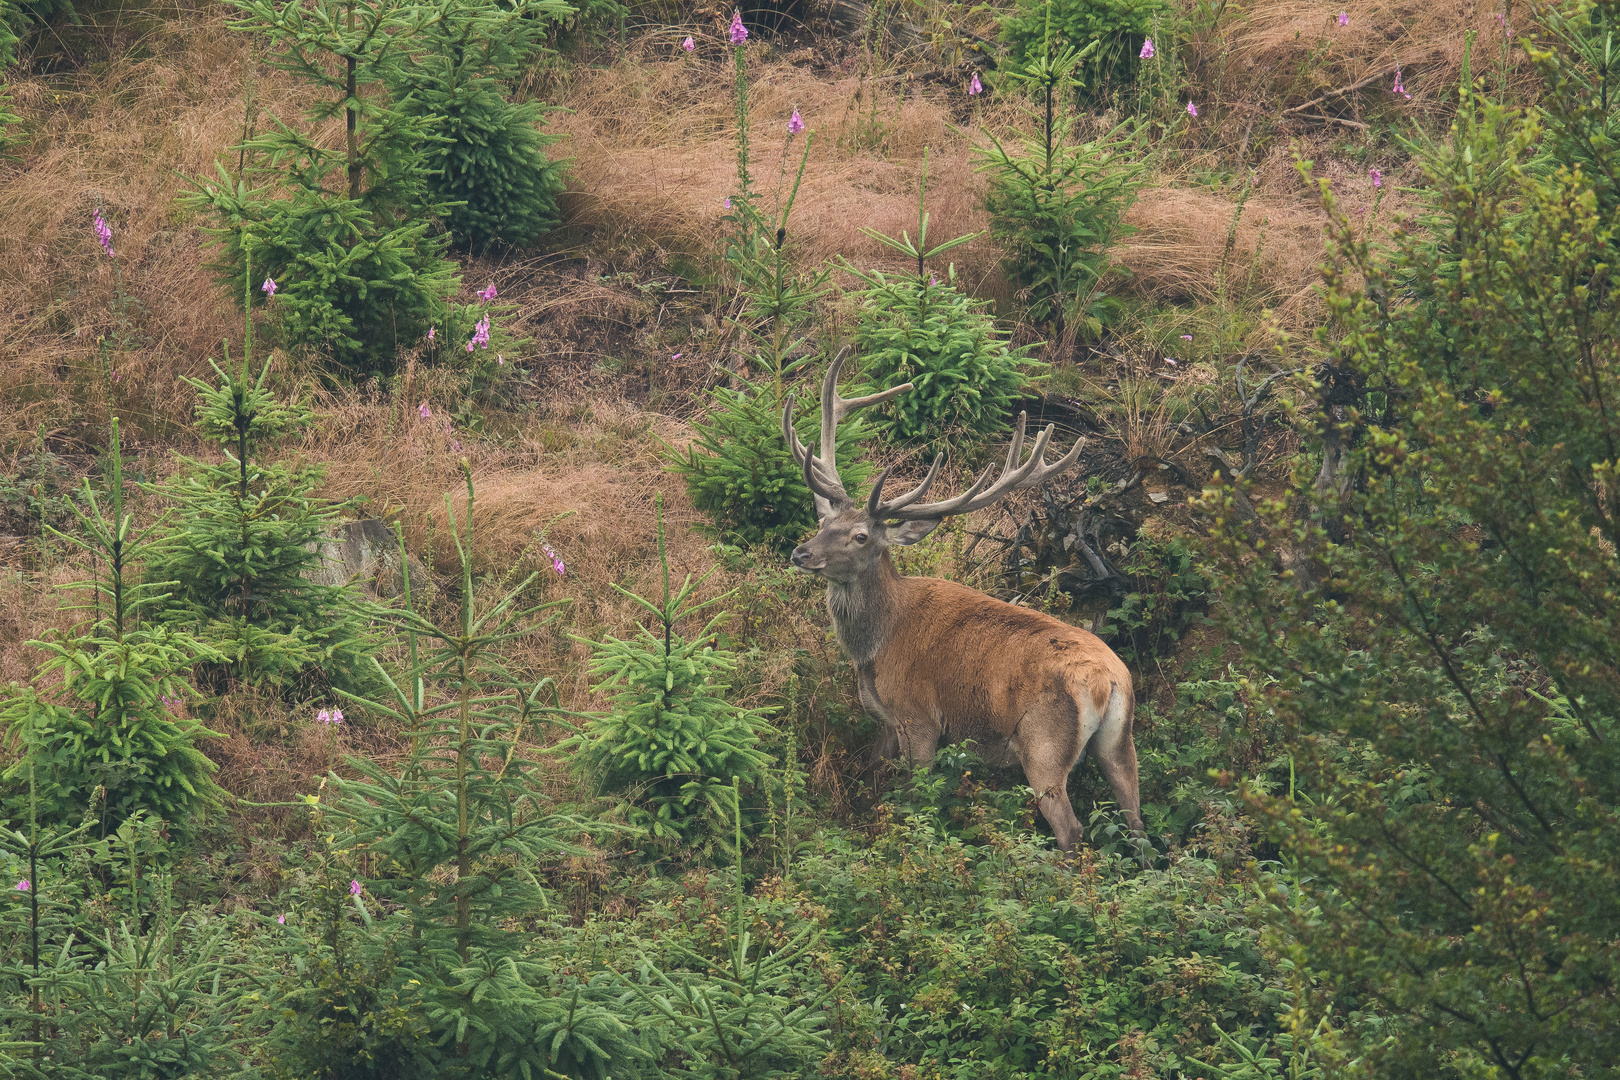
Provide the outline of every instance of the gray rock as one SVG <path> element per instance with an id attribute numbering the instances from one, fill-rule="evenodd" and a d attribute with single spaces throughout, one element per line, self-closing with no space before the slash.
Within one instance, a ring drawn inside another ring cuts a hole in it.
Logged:
<path id="1" fill-rule="evenodd" d="M 330 586 L 357 586 L 370 596 L 381 599 L 394 599 L 402 595 L 403 587 L 399 564 L 399 551 L 393 531 L 380 518 L 342 522 L 332 534 L 311 547 L 321 556 L 319 566 L 308 575 L 312 583 Z M 432 597 L 434 590 L 431 574 L 418 558 L 407 553 L 406 558 L 414 604 L 424 602 Z"/>

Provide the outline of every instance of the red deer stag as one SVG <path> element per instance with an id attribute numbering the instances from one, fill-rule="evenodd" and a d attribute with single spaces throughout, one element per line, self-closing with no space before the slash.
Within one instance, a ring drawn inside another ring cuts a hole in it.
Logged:
<path id="1" fill-rule="evenodd" d="M 921 503 L 940 470 L 941 454 L 919 486 L 891 500 L 882 499 L 886 469 L 863 505 L 852 500 L 841 483 L 834 457 L 836 427 L 851 411 L 890 399 L 911 389 L 910 383 L 858 399 L 841 398 L 835 386 L 847 349 L 834 358 L 822 387 L 820 455 L 812 455 L 793 429 L 794 398 L 789 396 L 782 415 L 783 434 L 814 496 L 820 531 L 791 555 L 794 566 L 825 578 L 836 637 L 856 669 L 860 702 L 883 723 L 877 756 L 903 752 L 916 764 L 931 760 L 940 741 L 975 740 L 990 753 L 1016 756 L 1061 849 L 1073 850 L 1081 828 L 1065 790 L 1068 776 L 1090 743 L 1132 830 L 1141 835 L 1137 760 L 1132 737 L 1133 701 L 1132 677 L 1123 662 L 1097 637 L 1045 614 L 1010 604 L 954 582 L 926 577 L 903 577 L 895 570 L 888 548 L 920 542 L 947 517 L 971 512 L 1074 466 L 1085 440 L 1053 465 L 1043 459 L 1053 426 L 1038 435 L 1028 460 L 1020 463 L 1026 416 L 1021 414 L 1001 474 L 992 482 L 989 469 L 966 491 L 949 500 Z"/>

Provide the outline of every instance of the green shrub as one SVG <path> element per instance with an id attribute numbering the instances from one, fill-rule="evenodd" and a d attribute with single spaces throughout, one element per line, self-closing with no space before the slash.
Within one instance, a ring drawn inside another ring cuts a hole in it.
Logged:
<path id="1" fill-rule="evenodd" d="M 549 161 L 542 148 L 558 139 L 537 130 L 549 110 L 538 102 L 508 103 L 503 95 L 505 85 L 521 77 L 533 58 L 543 52 L 546 35 L 573 10 L 558 0 L 518 0 L 510 5 L 481 0 L 451 0 L 424 29 L 419 51 L 400 73 L 393 90 L 408 103 L 404 111 L 431 122 L 435 138 L 422 165 L 426 169 L 424 211 L 444 206 L 444 222 L 457 244 L 480 253 L 494 242 L 523 247 L 560 224 L 557 197 L 565 187 L 561 163 Z"/>
<path id="2" fill-rule="evenodd" d="M 1128 229 L 1123 219 L 1142 181 L 1141 134 L 1122 124 L 1090 143 L 1070 144 L 1072 122 L 1063 99 L 1086 52 L 1054 41 L 1053 47 L 1004 70 L 1009 82 L 1035 94 L 1040 105 L 1036 136 L 1025 139 L 1020 153 L 1009 152 L 998 137 L 986 130 L 989 146 L 975 148 L 979 171 L 991 174 L 986 200 L 992 236 L 1004 246 L 1003 268 L 1025 293 L 1032 321 L 1052 324 L 1066 354 L 1079 335 L 1095 337 L 1112 317 L 1116 304 L 1099 291 L 1104 275 L 1114 266 L 1109 249 Z"/>
<path id="3" fill-rule="evenodd" d="M 231 28 L 267 34 L 274 65 L 311 84 L 319 95 L 305 113 L 305 131 L 271 117 L 275 127 L 243 145 L 246 174 L 272 182 L 254 188 L 217 165 L 219 185 L 201 185 L 183 201 L 212 212 L 221 224 L 210 230 L 222 247 L 213 267 L 232 288 L 242 280 L 250 257 L 280 288 L 273 301 L 277 325 L 287 343 L 326 355 L 341 368 L 357 371 L 391 370 L 399 348 L 417 343 L 444 314 L 447 300 L 457 286 L 454 265 L 441 258 L 447 239 L 432 228 L 444 208 L 434 203 L 426 188 L 427 158 L 437 140 L 431 119 L 402 108 L 390 90 L 403 76 L 406 53 L 399 43 L 419 40 L 432 20 L 430 9 L 401 0 L 327 0 L 278 7 L 270 0 L 231 0 L 241 14 Z M 313 134 L 325 121 L 342 116 L 354 136 L 334 150 Z"/>
<path id="4" fill-rule="evenodd" d="M 198 673 L 217 689 L 236 682 L 265 686 L 304 697 L 317 696 L 333 685 L 355 690 L 365 684 L 371 669 L 369 657 L 374 644 L 364 603 L 347 587 L 317 584 L 308 579 L 323 562 L 317 546 L 335 524 L 342 506 L 323 505 L 312 496 L 325 474 L 321 468 L 261 461 L 266 446 L 306 426 L 314 417 L 301 403 L 284 404 L 265 388 L 268 362 L 254 381 L 249 370 L 252 341 L 249 337 L 240 373 L 232 376 L 214 364 L 218 387 L 188 378 L 198 393 L 196 419 L 199 435 L 226 451 L 222 463 L 183 459 L 185 471 L 156 488 L 178 511 L 177 521 L 147 562 L 148 580 L 174 582 L 164 602 L 164 617 L 173 625 L 183 625 L 218 652 L 220 661 L 202 666 Z"/>
<path id="5" fill-rule="evenodd" d="M 93 610 L 96 617 L 71 633 L 32 643 L 48 654 L 31 687 L 10 686 L 0 720 L 24 750 L 4 775 L 11 784 L 13 815 L 26 790 L 30 815 L 55 824 L 76 823 L 90 814 L 109 832 L 139 811 L 148 811 L 183 829 L 194 812 L 223 794 L 210 778 L 216 766 L 194 746 L 197 737 L 218 734 L 173 714 L 192 693 L 182 677 L 194 662 L 218 657 L 209 647 L 151 620 L 172 583 L 165 580 L 136 585 L 135 577 L 153 553 L 146 534 L 134 532 L 124 504 L 118 421 L 113 419 L 108 517 L 86 479 L 83 499 L 89 510 L 72 507 L 84 536 L 57 534 L 92 557 L 96 576 L 65 587 L 92 594 L 81 610 Z"/>
<path id="6" fill-rule="evenodd" d="M 745 383 L 743 389 L 716 388 L 711 394 L 710 413 L 693 425 L 697 435 L 682 455 L 671 454 L 670 470 L 685 479 L 693 504 L 710 518 L 710 531 L 731 543 L 766 546 L 785 552 L 803 540 L 817 525 L 812 494 L 781 433 L 782 405 L 768 388 Z M 857 418 L 843 424 L 837 434 L 837 456 L 841 473 L 852 488 L 867 481 L 873 469 L 858 457 L 860 442 L 871 436 L 871 429 Z M 795 422 L 801 438 L 810 446 L 819 447 L 820 408 L 800 412 Z"/>
<path id="7" fill-rule="evenodd" d="M 1107 614 L 1107 621 L 1101 635 L 1126 661 L 1140 662 L 1171 651 L 1184 632 L 1199 619 L 1198 613 L 1206 606 L 1209 581 L 1197 568 L 1194 553 L 1175 539 L 1165 541 L 1139 536 L 1119 562 L 1118 569 L 1129 578 L 1131 590 Z"/>
<path id="8" fill-rule="evenodd" d="M 1109 89 L 1133 83 L 1139 53 L 1145 39 L 1168 7 L 1164 0 L 1019 0 L 1001 22 L 1001 39 L 1009 44 L 1008 58 L 1012 65 L 1022 66 L 1048 52 L 1048 37 L 1054 51 L 1066 48 L 1083 49 L 1095 40 L 1098 48 L 1084 61 L 1083 75 L 1072 88 L 1094 98 L 1105 94 Z"/>
<path id="9" fill-rule="evenodd" d="M 954 287 L 954 272 L 946 283 L 903 275 L 892 278 L 876 271 L 859 275 L 868 286 L 858 294 L 860 313 L 855 339 L 862 361 L 864 378 L 879 390 L 910 382 L 914 389 L 878 407 L 876 424 L 893 442 L 942 446 L 954 440 L 985 438 L 1007 430 L 1012 409 L 1029 383 L 1027 372 L 1038 366 L 1026 357 L 1026 348 L 1011 348 L 984 306 Z"/>
<path id="10" fill-rule="evenodd" d="M 658 604 L 616 585 L 615 589 L 653 614 L 655 621 L 630 641 L 611 637 L 593 643 L 592 675 L 600 679 L 596 691 L 612 691 L 613 709 L 591 716 L 579 732 L 555 746 L 554 753 L 576 752 L 581 767 L 595 776 L 601 790 L 628 797 L 631 823 L 648 830 L 656 843 L 687 845 L 705 853 L 727 848 L 734 778 L 752 790 L 763 786 L 770 757 L 758 746 L 770 727 L 762 711 L 740 707 L 727 700 L 724 677 L 738 665 L 730 651 L 716 648 L 712 640 L 725 613 L 714 614 L 690 639 L 677 631 L 677 625 L 724 601 L 730 594 L 699 603 L 693 596 L 709 575 L 672 591 L 660 509 L 658 525 L 658 548 L 663 569 L 663 597 Z"/>

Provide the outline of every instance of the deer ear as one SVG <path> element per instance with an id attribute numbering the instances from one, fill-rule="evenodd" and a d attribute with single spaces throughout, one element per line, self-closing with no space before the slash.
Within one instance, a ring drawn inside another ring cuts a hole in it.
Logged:
<path id="1" fill-rule="evenodd" d="M 886 538 L 889 545 L 909 546 L 915 544 L 930 534 L 941 523 L 940 519 L 908 521 L 886 527 Z"/>

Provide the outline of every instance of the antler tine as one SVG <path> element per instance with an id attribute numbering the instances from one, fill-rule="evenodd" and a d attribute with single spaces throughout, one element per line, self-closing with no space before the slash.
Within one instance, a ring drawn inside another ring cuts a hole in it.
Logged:
<path id="1" fill-rule="evenodd" d="M 1027 460 L 1019 464 L 1024 438 L 1025 414 L 1020 414 L 1018 429 L 1010 443 L 1009 452 L 999 478 L 987 486 L 992 470 L 987 470 L 968 490 L 951 499 L 920 506 L 899 506 L 885 511 L 885 516 L 897 520 L 926 520 L 968 513 L 988 505 L 1012 491 L 1034 486 L 1051 475 L 1065 471 L 1074 465 L 1087 441 L 1084 437 L 1080 438 L 1071 450 L 1056 462 L 1048 464 L 1044 459 L 1045 450 L 1055 430 L 1055 425 L 1048 425 L 1037 437 Z"/>
<path id="2" fill-rule="evenodd" d="M 843 490 L 836 464 L 836 428 L 847 416 L 858 409 L 882 403 L 911 390 L 914 385 L 907 383 L 857 399 L 845 399 L 837 393 L 837 381 L 845 360 L 852 351 L 852 347 L 847 345 L 838 352 L 829 366 L 822 389 L 821 445 L 818 466 Z"/>
<path id="3" fill-rule="evenodd" d="M 867 507 L 868 516 L 874 519 L 881 519 L 888 516 L 891 512 L 909 505 L 925 495 L 937 477 L 944 459 L 943 453 L 938 453 L 935 458 L 928 473 L 922 482 L 910 491 L 892 500 L 882 502 L 881 495 L 884 483 L 888 477 L 890 470 L 886 469 L 879 477 L 872 490 Z"/>
<path id="4" fill-rule="evenodd" d="M 824 463 L 816 458 L 798 436 L 793 424 L 793 415 L 796 405 L 796 396 L 790 393 L 787 397 L 782 414 L 782 431 L 793 458 L 800 466 L 804 472 L 806 482 L 817 502 L 818 517 L 824 516 L 831 504 L 841 504 L 850 501 L 835 473 L 830 474 Z"/>

